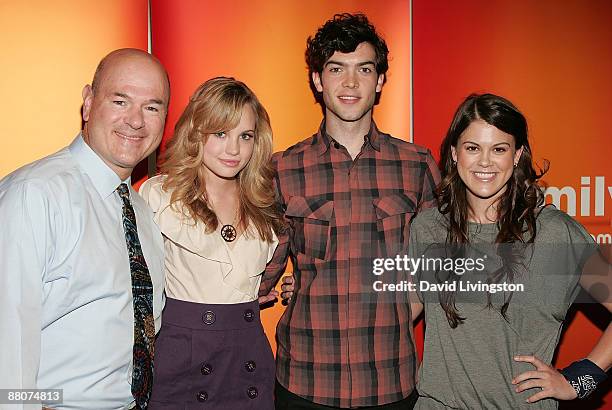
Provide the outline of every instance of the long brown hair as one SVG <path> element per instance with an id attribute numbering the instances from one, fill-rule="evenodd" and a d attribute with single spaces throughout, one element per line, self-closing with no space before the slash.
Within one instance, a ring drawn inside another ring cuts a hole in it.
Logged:
<path id="1" fill-rule="evenodd" d="M 529 144 L 527 121 L 521 112 L 507 99 L 491 94 L 472 94 L 466 98 L 458 108 L 440 148 L 441 156 L 442 180 L 436 191 L 438 198 L 438 210 L 447 217 L 448 225 L 447 244 L 458 245 L 469 243 L 468 228 L 469 205 L 467 199 L 466 186 L 460 177 L 452 157 L 452 147 L 456 147 L 460 136 L 473 121 L 481 120 L 514 137 L 515 149 L 522 149 L 522 153 L 504 192 L 496 203 L 498 232 L 494 244 L 523 243 L 532 243 L 536 235 L 536 211 L 544 202 L 543 191 L 537 182 L 548 169 L 548 161 L 538 173 L 534 168 L 531 149 Z M 497 250 L 502 262 L 502 267 L 490 275 L 489 280 L 497 282 L 503 278 L 513 281 L 516 274 L 517 256 L 512 253 L 513 246 L 497 246 Z M 445 311 L 449 324 L 454 328 L 466 318 L 460 316 L 455 304 L 455 292 L 441 292 L 439 296 L 441 305 Z M 512 296 L 512 292 L 505 299 L 500 311 L 504 317 Z M 490 294 L 487 305 L 491 307 Z"/>
<path id="2" fill-rule="evenodd" d="M 228 77 L 217 77 L 207 81 L 196 89 L 187 106 L 176 124 L 173 138 L 168 143 L 161 169 L 162 173 L 168 175 L 162 187 L 167 191 L 172 190 L 170 205 L 195 221 L 202 221 L 209 233 L 217 229 L 220 221 L 212 210 L 207 199 L 203 161 L 203 148 L 210 134 L 235 128 L 239 123 L 244 105 L 251 106 L 256 117 L 256 123 L 253 154 L 246 166 L 238 175 L 240 209 L 239 213 L 240 227 L 249 227 L 249 220 L 254 225 L 260 238 L 269 242 L 272 240 L 272 229 L 278 234 L 282 229 L 282 221 L 280 211 L 276 205 L 272 183 L 273 171 L 271 166 L 272 144 L 272 132 L 268 114 L 255 95 L 244 83 Z"/>

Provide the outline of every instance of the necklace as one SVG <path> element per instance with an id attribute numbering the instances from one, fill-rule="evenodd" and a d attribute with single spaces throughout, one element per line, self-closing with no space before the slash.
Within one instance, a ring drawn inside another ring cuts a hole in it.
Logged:
<path id="1" fill-rule="evenodd" d="M 234 225 L 238 216 L 239 211 L 239 207 L 237 207 L 235 216 L 231 224 L 223 224 L 220 231 L 221 236 L 225 242 L 233 242 L 237 237 L 237 230 L 235 226 Z"/>

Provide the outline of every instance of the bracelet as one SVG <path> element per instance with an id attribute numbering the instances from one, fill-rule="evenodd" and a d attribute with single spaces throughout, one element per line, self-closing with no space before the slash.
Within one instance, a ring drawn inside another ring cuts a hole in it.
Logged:
<path id="1" fill-rule="evenodd" d="M 607 374 L 598 366 L 588 359 L 584 359 L 579 361 L 574 362 L 567 367 L 561 370 L 560 372 L 575 390 L 579 399 L 583 399 L 589 396 L 592 392 L 596 390 L 597 386 L 607 378 Z"/>

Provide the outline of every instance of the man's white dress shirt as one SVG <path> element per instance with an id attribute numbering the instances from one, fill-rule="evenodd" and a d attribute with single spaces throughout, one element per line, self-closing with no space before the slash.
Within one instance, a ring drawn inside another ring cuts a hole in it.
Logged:
<path id="1" fill-rule="evenodd" d="M 21 168 L 0 180 L 0 389 L 63 389 L 65 403 L 56 407 L 62 409 L 123 409 L 133 401 L 130 389 L 134 322 L 130 266 L 122 222 L 122 202 L 115 190 L 122 181 L 78 135 L 71 145 L 50 156 Z M 153 221 L 151 210 L 132 188 L 128 178 L 132 204 L 136 214 L 139 237 L 153 283 L 155 328 L 159 330 L 163 299 L 163 241 L 159 230 Z M 14 410 L 20 406 L 5 407 Z"/>

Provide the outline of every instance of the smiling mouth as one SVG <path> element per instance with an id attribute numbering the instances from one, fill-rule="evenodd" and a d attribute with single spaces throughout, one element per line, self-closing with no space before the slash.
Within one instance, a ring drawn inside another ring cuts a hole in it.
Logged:
<path id="1" fill-rule="evenodd" d="M 350 104 L 355 103 L 360 100 L 360 97 L 354 96 L 339 96 L 338 99 L 345 103 L 349 103 Z"/>
<path id="2" fill-rule="evenodd" d="M 138 135 L 128 135 L 117 131 L 113 132 L 119 137 L 126 140 L 133 141 L 139 141 L 145 138 L 144 136 Z"/>
<path id="3" fill-rule="evenodd" d="M 486 182 L 490 181 L 496 177 L 497 173 L 498 172 L 472 172 L 473 175 L 478 179 L 484 182 Z"/>

